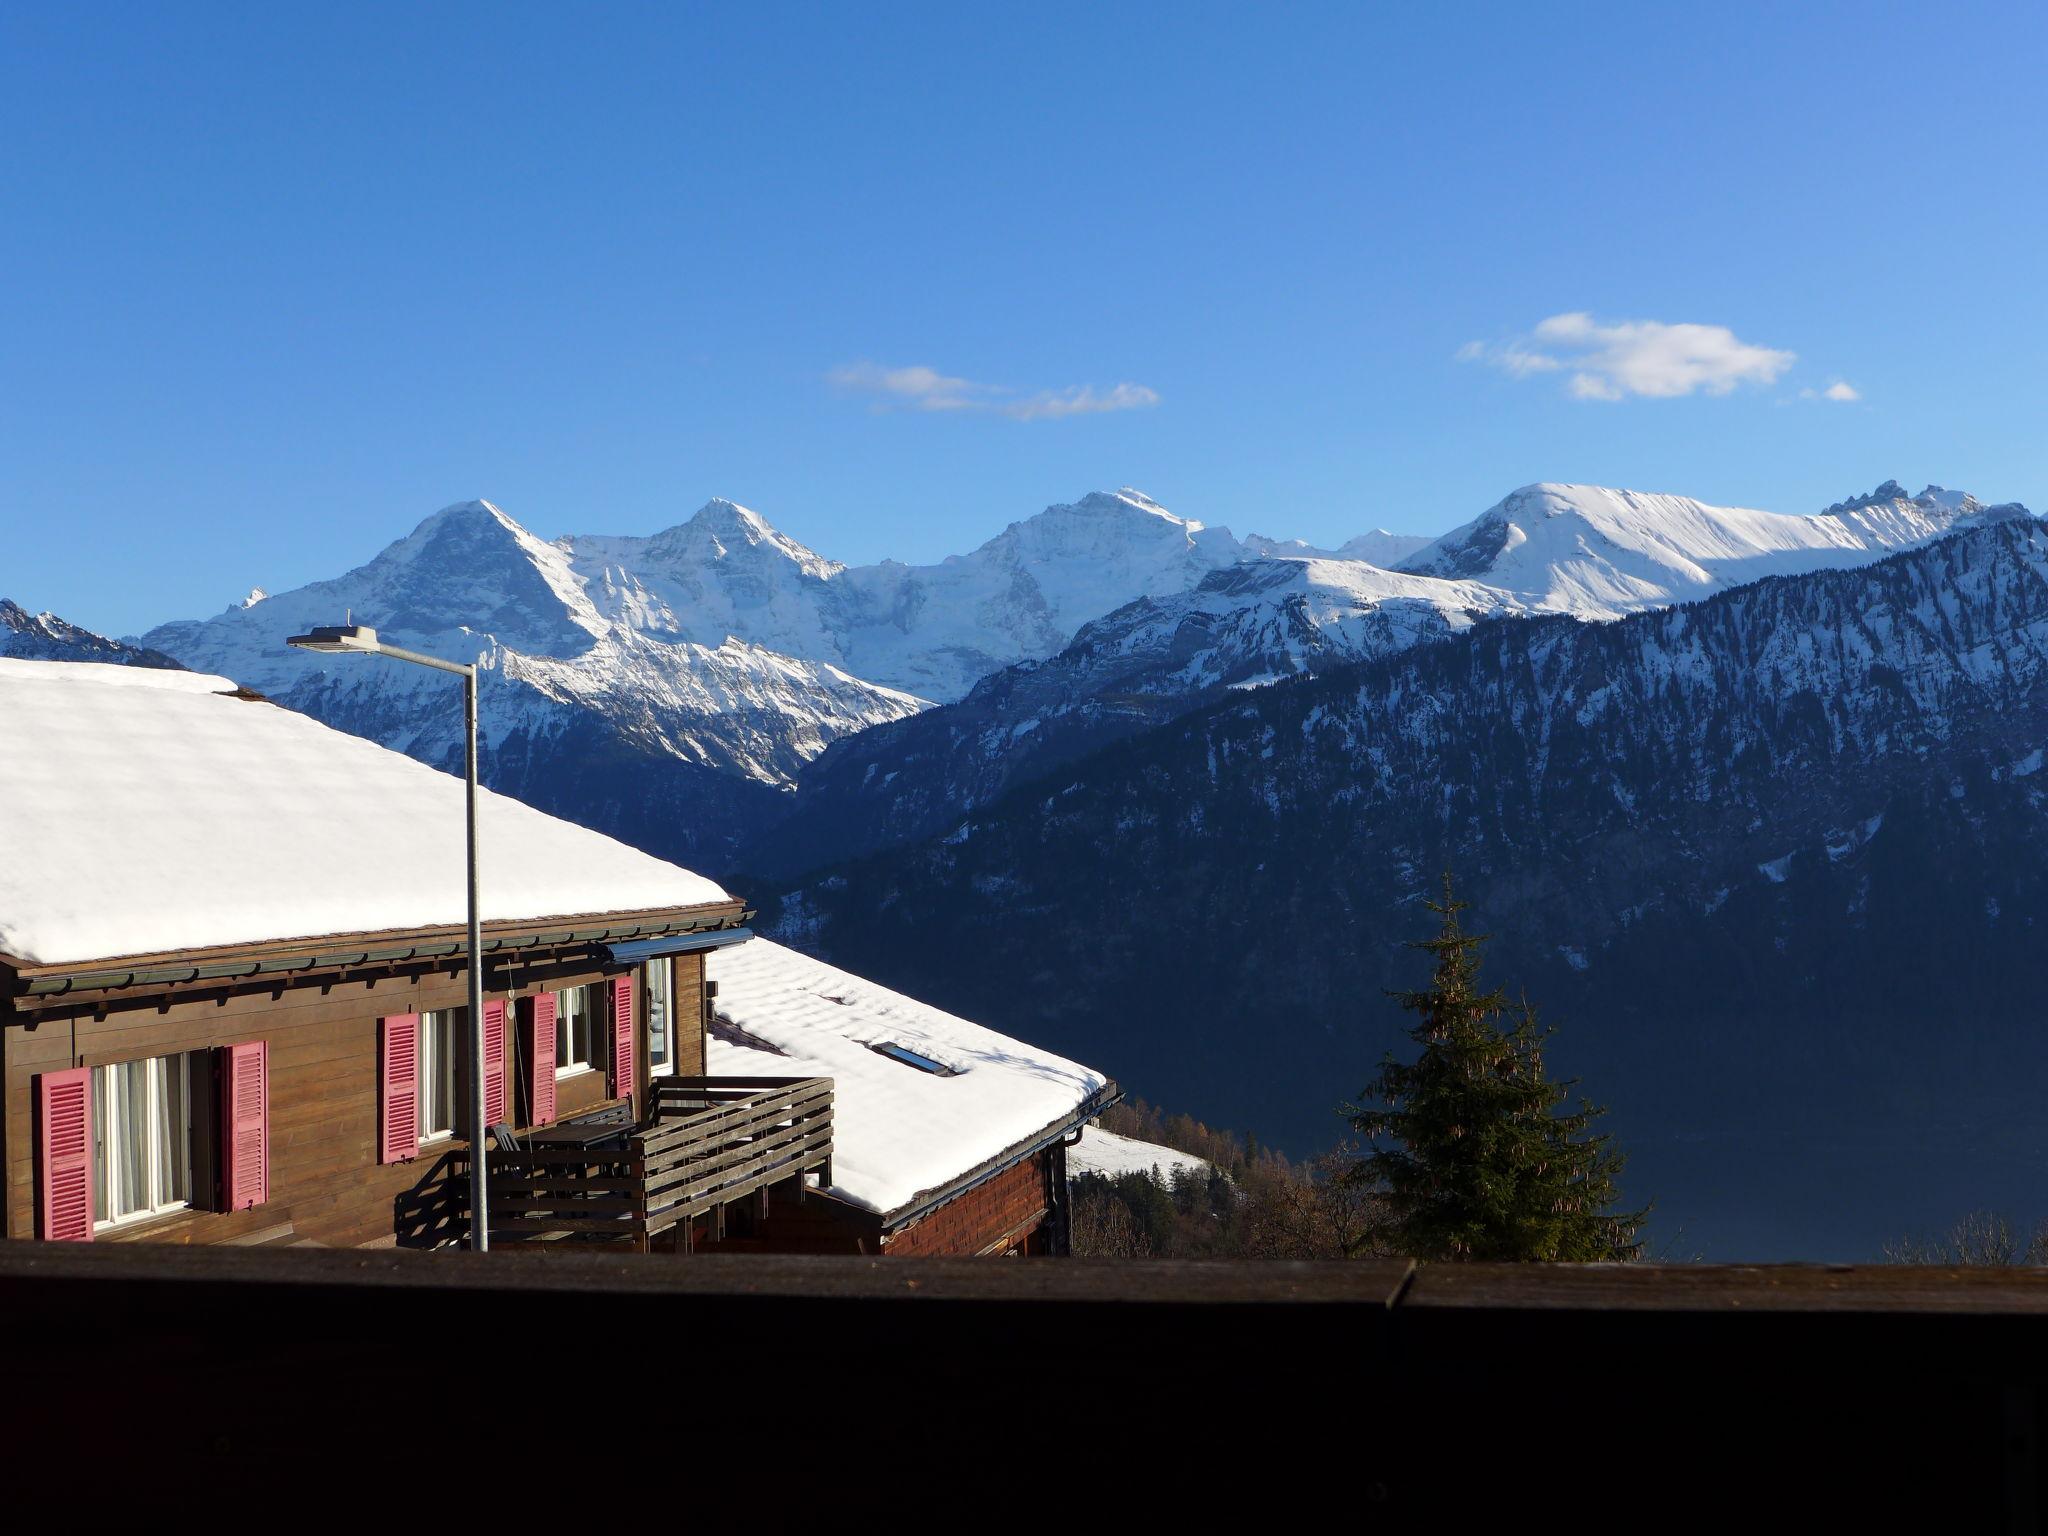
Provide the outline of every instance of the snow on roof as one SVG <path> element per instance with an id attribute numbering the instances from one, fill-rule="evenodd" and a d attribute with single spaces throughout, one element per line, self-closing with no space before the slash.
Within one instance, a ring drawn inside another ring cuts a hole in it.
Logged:
<path id="1" fill-rule="evenodd" d="M 714 1076 L 830 1076 L 835 1079 L 833 1193 L 883 1216 L 900 1211 L 1010 1149 L 1066 1120 L 1109 1083 L 1105 1075 L 897 993 L 767 940 L 757 939 L 712 953 L 708 973 L 719 984 L 717 1011 L 724 1023 L 707 1043 L 707 1072 Z M 893 1044 L 944 1068 L 949 1075 L 933 1073 L 873 1048 Z M 734 1041 L 738 1033 L 761 1043 L 762 1049 Z"/>
<path id="2" fill-rule="evenodd" d="M 1091 1125 L 1083 1133 L 1079 1144 L 1068 1151 L 1068 1166 L 1071 1177 L 1092 1174 L 1112 1179 L 1133 1173 L 1149 1175 L 1167 1184 L 1182 1170 L 1206 1178 L 1214 1169 L 1208 1161 L 1165 1146 L 1119 1135 Z"/>
<path id="3" fill-rule="evenodd" d="M 463 781 L 269 703 L 224 696 L 234 685 L 216 676 L 128 667 L 0 659 L 0 950 L 32 963 L 59 964 L 245 943 L 458 924 L 466 920 Z M 676 908 L 729 899 L 716 883 L 487 790 L 479 799 L 481 911 L 486 922 Z"/>

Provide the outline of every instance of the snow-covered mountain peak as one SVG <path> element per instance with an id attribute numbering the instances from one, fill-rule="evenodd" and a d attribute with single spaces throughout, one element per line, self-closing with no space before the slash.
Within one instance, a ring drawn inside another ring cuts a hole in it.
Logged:
<path id="1" fill-rule="evenodd" d="M 1869 493 L 1850 497 L 1826 507 L 1820 515 L 1827 516 L 1840 515 L 1873 507 L 1914 500 L 1896 479 L 1888 479 Z M 1938 488 L 1929 486 L 1930 491 Z"/>
<path id="2" fill-rule="evenodd" d="M 1433 542 L 1429 536 L 1394 533 L 1380 527 L 1367 533 L 1355 536 L 1334 549 L 1319 547 L 1300 539 L 1279 539 L 1257 534 L 1248 534 L 1242 542 L 1247 556 L 1277 559 L 1335 559 L 1360 561 L 1391 570 Z"/>
<path id="3" fill-rule="evenodd" d="M 1116 492 L 1094 491 L 1071 503 L 1052 504 L 1033 516 L 1013 523 L 968 556 L 951 557 L 956 561 L 974 561 L 977 557 L 994 556 L 1026 563 L 1069 556 L 1100 557 L 1176 558 L 1192 553 L 1203 570 L 1242 558 L 1244 551 L 1227 528 L 1212 528 L 1197 520 L 1180 517 L 1141 492 L 1127 487 Z"/>
<path id="4" fill-rule="evenodd" d="M 1080 506 L 1097 505 L 1109 510 L 1116 510 L 1108 504 L 1119 504 L 1142 513 L 1199 528 L 1201 523 L 1178 517 L 1145 493 L 1133 487 L 1125 486 L 1112 493 L 1094 492 L 1083 498 Z"/>
<path id="5" fill-rule="evenodd" d="M 800 575 L 823 581 L 838 572 L 842 567 L 777 530 L 758 512 L 725 498 L 713 498 L 684 522 L 650 537 L 639 546 L 648 560 L 670 571 L 699 570 L 710 563 L 737 560 L 743 563 L 784 562 Z"/>
<path id="6" fill-rule="evenodd" d="M 1928 484 L 1913 501 L 1937 506 L 1960 513 L 1974 512 L 1983 505 L 1969 492 L 1953 491 L 1935 484 Z"/>
<path id="7" fill-rule="evenodd" d="M 1400 569 L 1417 574 L 1479 581 L 1508 593 L 1531 609 L 1603 619 L 1646 607 L 1696 599 L 1716 590 L 1769 576 L 1866 563 L 1894 551 L 1926 543 L 1987 512 L 2015 516 L 2014 509 L 1982 509 L 1968 497 L 1908 498 L 1894 481 L 1815 516 L 1713 506 L 1685 497 L 1564 483 L 1540 483 L 1520 488 L 1478 517 L 1401 563 Z"/>

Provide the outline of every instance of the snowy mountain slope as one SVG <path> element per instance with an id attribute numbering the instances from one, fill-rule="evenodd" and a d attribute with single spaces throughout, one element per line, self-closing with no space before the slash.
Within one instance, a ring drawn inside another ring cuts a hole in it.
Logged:
<path id="1" fill-rule="evenodd" d="M 125 644 L 86 630 L 48 612 L 32 614 L 11 601 L 0 598 L 0 656 L 20 659 L 74 661 L 121 664 L 163 669 L 178 669 L 178 662 L 162 652 Z"/>
<path id="2" fill-rule="evenodd" d="M 923 567 L 893 561 L 853 568 L 830 561 L 774 530 L 757 512 L 716 499 L 683 524 L 647 538 L 570 536 L 557 545 L 578 575 L 589 598 L 606 617 L 661 638 L 716 645 L 729 635 L 790 655 L 831 663 L 854 675 L 937 701 L 959 698 L 982 676 L 1006 664 L 1053 654 L 1085 623 L 1137 597 L 1181 591 L 1244 554 L 1229 532 L 1177 517 L 1128 488 L 1054 506 L 1011 526 L 970 553 Z"/>
<path id="3" fill-rule="evenodd" d="M 1188 592 L 1135 602 L 1082 629 L 1070 650 L 1086 656 L 1099 670 L 1124 662 L 1130 674 L 1099 685 L 1193 692 L 1219 685 L 1251 685 L 1310 669 L 1317 661 L 1372 659 L 1467 628 L 1477 618 L 1515 612 L 1518 606 L 1503 593 L 1478 583 L 1409 575 L 1350 559 L 1268 558 L 1216 571 Z"/>
<path id="4" fill-rule="evenodd" d="M 1376 658 L 1458 633 L 1480 618 L 1513 611 L 1500 594 L 1475 584 L 1404 575 L 1354 561 L 1266 558 L 1215 570 L 1191 591 L 1135 601 L 1082 628 L 1071 645 L 1045 661 L 1020 663 L 982 679 L 963 700 L 842 740 L 803 772 L 795 811 L 742 853 L 748 869 L 781 876 L 925 835 L 1016 785 L 1185 712 L 1226 689 L 1250 688 L 1331 665 Z"/>
<path id="5" fill-rule="evenodd" d="M 1695 598 L 1768 576 L 1863 564 L 1969 526 L 2029 515 L 2018 505 L 1983 507 L 1973 498 L 1931 486 L 1913 499 L 1889 480 L 1870 496 L 1854 498 L 1811 516 L 1712 506 L 1684 497 L 1578 485 L 1538 484 L 1520 488 L 1482 515 L 1399 563 L 1413 574 L 1474 580 L 1502 590 L 1527 609 L 1601 619 Z"/>
<path id="6" fill-rule="evenodd" d="M 607 587 L 576 568 L 565 548 L 534 537 L 489 502 L 473 501 L 442 509 L 357 571 L 228 609 L 210 620 L 161 625 L 146 640 L 204 670 L 221 673 L 336 725 L 438 762 L 453 749 L 445 711 L 434 706 L 446 682 L 402 663 L 331 657 L 290 650 L 286 637 L 350 615 L 398 643 L 453 659 L 477 662 L 483 672 L 481 734 L 487 749 L 532 724 L 532 712 L 564 708 L 599 712 L 651 752 L 772 783 L 787 783 L 801 764 L 837 735 L 916 712 L 924 701 L 853 678 L 827 664 L 799 660 L 721 636 L 712 645 L 663 640 L 650 631 L 647 611 L 621 602 L 619 585 Z"/>

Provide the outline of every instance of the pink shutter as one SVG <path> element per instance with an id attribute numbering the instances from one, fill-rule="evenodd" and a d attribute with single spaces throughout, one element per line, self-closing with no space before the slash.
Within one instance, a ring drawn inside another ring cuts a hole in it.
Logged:
<path id="1" fill-rule="evenodd" d="M 37 1075 L 35 1092 L 41 1205 L 37 1235 L 45 1240 L 92 1241 L 93 1232 L 93 1155 L 91 1070 L 87 1067 Z"/>
<path id="2" fill-rule="evenodd" d="M 612 979 L 610 986 L 612 1025 L 611 1075 L 610 1093 L 612 1097 L 630 1097 L 635 1091 L 636 1081 L 634 1043 L 634 976 L 629 974 Z"/>
<path id="3" fill-rule="evenodd" d="M 380 1164 L 408 1161 L 418 1154 L 418 1035 L 421 1018 L 417 1013 L 384 1017 L 380 1022 L 379 1080 L 380 1090 Z"/>
<path id="4" fill-rule="evenodd" d="M 554 993 L 542 993 L 521 1001 L 526 1059 L 528 1063 L 527 1101 L 531 1126 L 553 1123 L 556 1115 L 555 1083 L 557 1002 Z"/>
<path id="5" fill-rule="evenodd" d="M 257 1041 L 228 1046 L 223 1051 L 223 1186 L 228 1211 L 247 1209 L 267 1203 L 268 1194 L 267 1102 L 268 1098 L 267 1042 Z"/>
<path id="6" fill-rule="evenodd" d="M 484 1044 L 485 1130 L 506 1120 L 505 1067 L 506 1027 L 506 1004 L 503 999 L 485 1001 L 483 1008 Z"/>

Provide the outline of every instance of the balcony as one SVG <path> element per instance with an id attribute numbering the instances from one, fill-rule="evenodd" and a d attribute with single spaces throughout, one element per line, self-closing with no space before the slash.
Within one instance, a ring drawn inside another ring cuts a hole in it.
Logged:
<path id="1" fill-rule="evenodd" d="M 640 1123 L 594 1116 L 534 1131 L 522 1147 L 489 1151 L 492 1245 L 528 1242 L 622 1243 L 644 1251 L 673 1230 L 677 1248 L 688 1252 L 695 1218 L 710 1213 L 715 1230 L 722 1229 L 724 1207 L 750 1197 L 764 1200 L 771 1185 L 793 1179 L 800 1197 L 810 1173 L 829 1185 L 832 1153 L 833 1080 L 828 1078 L 661 1078 L 652 1081 L 647 1116 Z"/>

